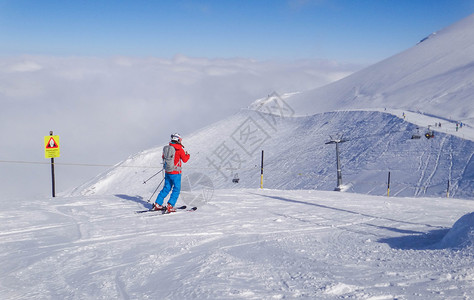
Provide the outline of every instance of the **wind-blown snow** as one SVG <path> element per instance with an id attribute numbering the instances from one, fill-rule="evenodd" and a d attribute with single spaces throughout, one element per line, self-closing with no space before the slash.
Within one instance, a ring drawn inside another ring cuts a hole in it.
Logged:
<path id="1" fill-rule="evenodd" d="M 474 250 L 474 211 L 465 215 L 458 220 L 453 226 L 440 243 L 440 247 L 446 248 L 449 247 L 457 248 L 461 247 L 469 247 Z"/>

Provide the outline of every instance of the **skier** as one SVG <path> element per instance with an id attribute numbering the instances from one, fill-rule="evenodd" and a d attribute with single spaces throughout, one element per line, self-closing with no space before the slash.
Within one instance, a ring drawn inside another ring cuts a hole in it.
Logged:
<path id="1" fill-rule="evenodd" d="M 177 133 L 171 135 L 171 139 L 169 146 L 165 146 L 163 150 L 163 155 L 165 171 L 165 183 L 156 200 L 153 206 L 153 210 L 164 210 L 163 203 L 165 198 L 172 189 L 172 192 L 166 207 L 167 212 L 174 212 L 176 211 L 174 207 L 179 197 L 181 186 L 181 170 L 182 162 L 186 163 L 190 159 L 190 154 L 183 150 L 182 137 Z M 168 165 L 167 160 L 172 160 Z"/>

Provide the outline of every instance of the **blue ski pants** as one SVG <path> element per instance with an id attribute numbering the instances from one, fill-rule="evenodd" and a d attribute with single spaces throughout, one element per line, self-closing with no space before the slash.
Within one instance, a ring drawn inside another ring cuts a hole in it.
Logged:
<path id="1" fill-rule="evenodd" d="M 170 197 L 168 203 L 174 207 L 178 199 L 180 193 L 181 187 L 181 174 L 171 174 L 165 173 L 165 182 L 163 188 L 158 195 L 156 200 L 155 202 L 160 205 L 163 205 L 164 200 L 171 190 L 172 190 L 171 196 Z"/>

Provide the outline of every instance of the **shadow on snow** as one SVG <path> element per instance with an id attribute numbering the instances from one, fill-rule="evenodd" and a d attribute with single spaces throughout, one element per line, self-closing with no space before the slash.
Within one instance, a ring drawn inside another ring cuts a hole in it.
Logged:
<path id="1" fill-rule="evenodd" d="M 440 229 L 436 230 L 432 230 L 427 233 L 413 235 L 409 235 L 397 237 L 379 239 L 378 242 L 384 243 L 388 244 L 391 248 L 395 249 L 406 250 L 430 250 L 441 249 L 437 245 L 449 231 L 451 229 Z"/>
<path id="2" fill-rule="evenodd" d="M 114 196 L 122 199 L 130 201 L 135 202 L 144 206 L 145 208 L 150 209 L 152 206 L 152 204 L 146 201 L 144 201 L 142 196 L 131 196 L 123 194 L 115 194 Z"/>
<path id="3" fill-rule="evenodd" d="M 411 250 L 421 250 L 440 249 L 437 245 L 450 230 L 440 226 L 433 226 L 428 224 L 411 222 L 371 215 L 350 210 L 314 203 L 286 198 L 277 196 L 271 196 L 267 195 L 255 194 L 261 196 L 291 203 L 315 206 L 321 208 L 333 210 L 372 218 L 413 225 L 422 225 L 427 227 L 436 228 L 427 233 L 419 231 L 409 230 L 392 227 L 382 226 L 366 223 L 365 225 L 387 230 L 399 233 L 406 234 L 406 235 L 398 237 L 382 238 L 377 241 L 379 242 L 388 244 L 392 249 Z"/>

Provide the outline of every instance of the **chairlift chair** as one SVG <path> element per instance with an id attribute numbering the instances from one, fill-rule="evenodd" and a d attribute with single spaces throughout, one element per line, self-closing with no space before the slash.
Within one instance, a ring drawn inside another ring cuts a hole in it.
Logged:
<path id="1" fill-rule="evenodd" d="M 434 138 L 434 132 L 431 128 L 431 125 L 428 126 L 428 130 L 425 134 L 425 136 L 427 139 Z"/>
<path id="2" fill-rule="evenodd" d="M 237 173 L 234 175 L 234 178 L 232 180 L 233 183 L 239 183 L 239 179 L 240 180 Z"/>
<path id="3" fill-rule="evenodd" d="M 427 139 L 434 138 L 434 134 L 433 130 L 429 129 L 425 134 L 425 136 Z"/>
<path id="4" fill-rule="evenodd" d="M 417 132 L 411 136 L 411 139 L 420 139 L 421 137 L 420 133 L 419 132 L 419 127 L 415 128 L 417 129 Z"/>

